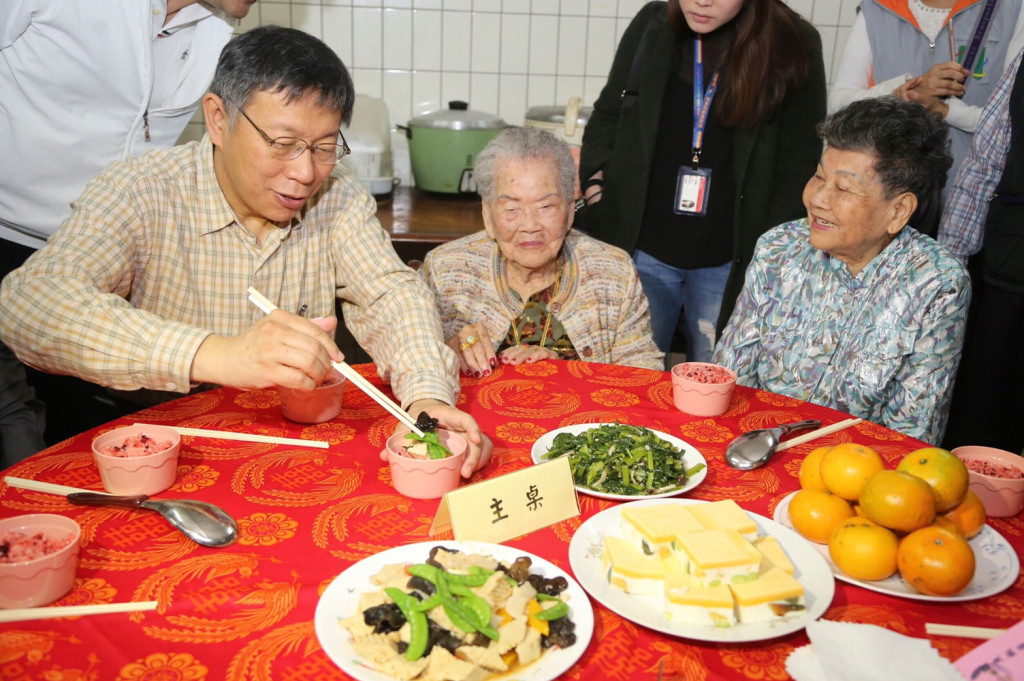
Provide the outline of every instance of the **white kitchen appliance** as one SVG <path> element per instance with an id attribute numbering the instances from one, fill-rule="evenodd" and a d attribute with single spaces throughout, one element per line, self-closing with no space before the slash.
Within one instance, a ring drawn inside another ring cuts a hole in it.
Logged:
<path id="1" fill-rule="evenodd" d="M 351 123 L 348 129 L 343 131 L 351 152 L 342 159 L 342 163 L 350 170 L 358 181 L 374 196 L 390 194 L 394 187 L 393 159 L 391 145 L 390 119 L 384 100 L 364 95 L 356 94 Z"/>

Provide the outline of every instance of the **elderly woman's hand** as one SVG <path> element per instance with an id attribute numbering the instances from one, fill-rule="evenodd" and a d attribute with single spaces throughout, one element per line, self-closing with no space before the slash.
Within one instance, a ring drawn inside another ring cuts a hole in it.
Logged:
<path id="1" fill-rule="evenodd" d="M 504 364 L 509 364 L 516 365 L 524 363 L 533 363 L 539 361 L 553 359 L 558 359 L 558 354 L 552 350 L 543 347 L 531 345 L 515 346 L 507 348 L 499 354 L 499 360 Z"/>
<path id="2" fill-rule="evenodd" d="M 452 337 L 445 343 L 455 351 L 459 359 L 461 371 L 468 376 L 480 377 L 489 375 L 498 362 L 494 352 L 494 345 L 486 329 L 482 324 L 477 323 L 464 326 Z"/>

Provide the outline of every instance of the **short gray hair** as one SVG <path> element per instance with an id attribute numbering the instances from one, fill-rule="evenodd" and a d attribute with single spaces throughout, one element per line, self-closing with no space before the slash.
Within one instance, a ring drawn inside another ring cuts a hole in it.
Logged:
<path id="1" fill-rule="evenodd" d="M 500 162 L 508 160 L 535 159 L 548 160 L 556 166 L 560 192 L 565 199 L 571 202 L 574 197 L 576 174 L 575 162 L 567 144 L 550 133 L 539 128 L 514 126 L 506 129 L 490 141 L 477 157 L 474 164 L 474 176 L 478 189 L 478 193 L 485 202 L 489 202 L 494 198 L 496 190 L 496 167 Z"/>

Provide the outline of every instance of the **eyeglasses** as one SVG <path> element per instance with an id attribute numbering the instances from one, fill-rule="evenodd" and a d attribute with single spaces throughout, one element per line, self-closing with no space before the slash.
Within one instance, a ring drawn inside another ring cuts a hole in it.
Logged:
<path id="1" fill-rule="evenodd" d="M 247 115 L 242 107 L 236 104 L 239 111 L 261 136 L 270 148 L 272 157 L 282 160 L 292 160 L 297 158 L 305 151 L 309 149 L 315 163 L 325 165 L 334 165 L 351 151 L 340 129 L 338 134 L 341 138 L 341 143 L 323 143 L 312 145 L 302 139 L 284 136 L 275 138 L 271 138 Z"/>

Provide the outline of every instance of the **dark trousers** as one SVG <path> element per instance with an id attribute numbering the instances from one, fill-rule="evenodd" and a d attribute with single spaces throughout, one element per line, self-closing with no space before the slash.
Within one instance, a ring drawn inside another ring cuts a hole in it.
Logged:
<path id="1" fill-rule="evenodd" d="M 1020 454 L 1024 448 L 1024 295 L 993 286 L 976 275 L 973 279 L 972 301 L 968 317 L 963 355 L 957 377 L 944 445 L 948 448 L 964 445 L 985 445 Z"/>

